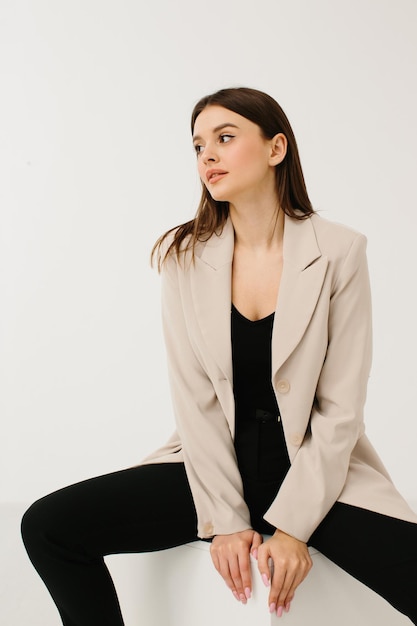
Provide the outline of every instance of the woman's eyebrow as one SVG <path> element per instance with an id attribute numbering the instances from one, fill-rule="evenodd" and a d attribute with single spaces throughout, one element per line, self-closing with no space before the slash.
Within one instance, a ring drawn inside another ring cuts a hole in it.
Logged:
<path id="1" fill-rule="evenodd" d="M 222 124 L 213 128 L 212 132 L 215 133 L 227 127 L 239 128 L 238 127 L 238 126 L 232 123 L 226 123 Z M 193 137 L 193 141 L 200 140 L 201 140 L 201 137 L 198 135 L 194 135 Z"/>

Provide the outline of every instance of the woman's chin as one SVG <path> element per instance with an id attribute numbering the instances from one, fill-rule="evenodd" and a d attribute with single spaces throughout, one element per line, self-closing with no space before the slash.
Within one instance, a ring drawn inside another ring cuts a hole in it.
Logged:
<path id="1" fill-rule="evenodd" d="M 214 189 L 213 190 L 209 190 L 209 193 L 213 200 L 220 202 L 230 202 L 230 194 L 225 193 L 220 191 L 221 190 L 217 191 Z"/>

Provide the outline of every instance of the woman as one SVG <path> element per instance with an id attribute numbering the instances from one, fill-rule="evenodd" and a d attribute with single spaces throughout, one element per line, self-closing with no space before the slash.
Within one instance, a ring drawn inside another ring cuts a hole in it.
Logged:
<path id="1" fill-rule="evenodd" d="M 364 433 L 363 413 L 371 356 L 370 300 L 364 235 L 317 217 L 308 198 L 294 136 L 284 112 L 272 98 L 254 89 L 224 89 L 199 101 L 192 114 L 192 133 L 204 193 L 195 219 L 161 236 L 154 249 L 163 278 L 163 318 L 177 431 L 166 446 L 147 458 L 140 466 L 73 485 L 41 499 L 23 516 L 23 536 L 30 558 L 50 590 L 66 626 L 123 624 L 113 586 L 102 557 L 109 553 L 157 550 L 202 538 L 210 540 L 213 563 L 238 601 L 246 603 L 251 594 L 250 552 L 256 557 L 263 582 L 270 587 L 269 610 L 279 616 L 290 609 L 295 590 L 312 568 L 307 545 L 313 546 L 385 598 L 416 625 L 417 517 L 400 496 Z M 272 577 L 267 561 L 271 558 L 274 564 Z M 263 542 L 262 533 L 272 536 Z"/>

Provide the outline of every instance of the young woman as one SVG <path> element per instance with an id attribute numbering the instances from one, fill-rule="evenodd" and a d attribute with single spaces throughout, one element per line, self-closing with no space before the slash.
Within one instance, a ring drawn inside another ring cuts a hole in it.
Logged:
<path id="1" fill-rule="evenodd" d="M 224 89 L 197 102 L 192 115 L 192 133 L 203 191 L 196 218 L 162 236 L 154 249 L 163 278 L 163 318 L 177 431 L 166 445 L 136 467 L 69 486 L 36 502 L 25 514 L 22 524 L 24 541 L 30 557 L 54 599 L 65 626 L 118 626 L 123 623 L 113 585 L 102 557 L 108 553 L 152 551 L 203 538 L 210 539 L 213 563 L 238 601 L 246 603 L 251 594 L 250 552 L 257 558 L 260 575 L 269 589 L 269 610 L 280 616 L 289 609 L 296 589 L 312 568 L 307 545 L 313 546 L 378 593 L 417 624 L 417 517 L 398 493 L 364 432 L 363 414 L 371 357 L 371 308 L 364 235 L 322 219 L 314 212 L 307 194 L 294 135 L 284 112 L 270 96 L 250 88 Z M 268 564 L 269 557 L 274 563 L 272 578 Z M 262 533 L 272 536 L 263 542 Z"/>

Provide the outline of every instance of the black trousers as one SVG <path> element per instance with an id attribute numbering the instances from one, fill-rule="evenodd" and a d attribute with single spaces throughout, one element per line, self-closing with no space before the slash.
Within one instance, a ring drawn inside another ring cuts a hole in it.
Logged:
<path id="1" fill-rule="evenodd" d="M 168 548 L 195 540 L 197 523 L 194 504 L 183 465 L 176 463 L 142 466 L 102 476 L 64 488 L 35 502 L 24 515 L 22 522 L 22 535 L 30 559 L 45 583 L 58 608 L 64 626 L 122 626 L 123 622 L 114 586 L 103 559 L 104 554 L 145 552 Z M 356 578 L 378 593 L 417 625 L 417 525 L 347 505 L 336 503 L 312 536 L 309 543 Z M 255 508 L 266 506 L 259 496 L 260 490 L 251 485 L 258 498 L 250 504 L 253 527 L 261 533 L 274 531 Z"/>

